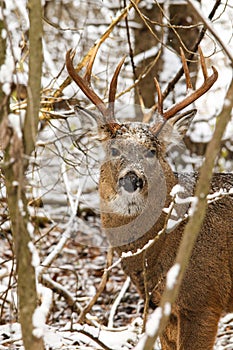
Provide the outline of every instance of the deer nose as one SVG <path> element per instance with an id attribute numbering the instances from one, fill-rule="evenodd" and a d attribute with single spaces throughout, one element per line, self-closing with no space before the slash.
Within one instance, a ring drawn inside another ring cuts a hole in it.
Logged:
<path id="1" fill-rule="evenodd" d="M 119 186 L 124 188 L 127 192 L 132 193 L 136 191 L 138 189 L 142 189 L 143 185 L 143 181 L 142 178 L 138 177 L 138 176 L 135 172 L 131 171 L 119 179 Z"/>

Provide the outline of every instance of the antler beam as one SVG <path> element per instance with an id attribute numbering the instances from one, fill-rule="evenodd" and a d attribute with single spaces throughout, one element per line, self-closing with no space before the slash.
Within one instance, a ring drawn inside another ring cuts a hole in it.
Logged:
<path id="1" fill-rule="evenodd" d="M 83 92 L 90 100 L 99 110 L 104 117 L 107 118 L 108 114 L 108 109 L 103 101 L 92 89 L 90 85 L 90 81 L 91 71 L 93 63 L 93 56 L 89 59 L 92 63 L 91 65 L 88 65 L 88 68 L 84 78 L 83 78 L 76 72 L 74 67 L 73 64 L 73 60 L 74 54 L 72 54 L 72 50 L 69 50 L 66 55 L 66 64 L 67 70 L 70 76 L 80 88 Z M 95 57 L 96 53 L 94 50 L 94 55 Z"/>
<path id="2" fill-rule="evenodd" d="M 188 95 L 181 101 L 175 104 L 170 108 L 163 113 L 163 104 L 161 91 L 158 83 L 156 79 L 155 80 L 156 89 L 158 94 L 158 112 L 162 115 L 165 120 L 167 120 L 174 116 L 177 113 L 195 101 L 207 92 L 212 86 L 218 78 L 218 73 L 215 67 L 211 67 L 213 72 L 208 78 L 207 70 L 204 57 L 202 52 L 199 47 L 199 52 L 202 71 L 203 72 L 204 82 L 199 88 Z M 186 79 L 187 90 L 193 89 L 192 86 L 189 72 L 187 64 L 183 50 L 181 48 L 181 58 Z"/>
<path id="3" fill-rule="evenodd" d="M 114 131 L 118 128 L 118 124 L 116 121 L 114 114 L 114 108 L 118 77 L 122 66 L 126 57 L 123 57 L 116 68 L 110 84 L 108 106 L 104 102 L 94 91 L 91 86 L 91 77 L 92 69 L 94 62 L 99 46 L 97 45 L 95 50 L 94 50 L 92 55 L 89 60 L 84 77 L 81 77 L 76 71 L 73 65 L 73 61 L 74 53 L 70 49 L 66 55 L 66 64 L 67 70 L 70 76 L 80 88 L 83 92 L 88 98 L 98 109 L 102 115 L 104 119 L 103 118 L 104 123 L 108 126 L 108 128 Z"/>

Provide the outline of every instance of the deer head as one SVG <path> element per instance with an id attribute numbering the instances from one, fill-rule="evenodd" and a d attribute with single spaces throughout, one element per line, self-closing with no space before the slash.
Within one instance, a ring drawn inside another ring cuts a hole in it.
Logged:
<path id="1" fill-rule="evenodd" d="M 84 78 L 77 74 L 73 64 L 73 55 L 71 51 L 67 51 L 66 60 L 67 71 L 71 77 L 93 104 L 97 107 L 99 114 L 93 116 L 97 122 L 105 150 L 105 160 L 101 168 L 99 188 L 101 200 L 102 219 L 104 226 L 112 229 L 112 237 L 116 236 L 113 228 L 124 225 L 124 232 L 121 236 L 122 240 L 118 240 L 113 245 L 119 245 L 131 242 L 139 237 L 152 226 L 159 217 L 166 202 L 167 196 L 174 184 L 172 171 L 165 158 L 166 152 L 170 145 L 180 140 L 187 130 L 191 121 L 196 113 L 195 109 L 178 114 L 182 110 L 208 91 L 217 79 L 218 74 L 214 66 L 212 75 L 208 76 L 203 56 L 200 50 L 201 64 L 204 78 L 204 82 L 198 89 L 191 92 L 188 96 L 164 112 L 163 107 L 163 100 L 161 90 L 157 80 L 155 78 L 155 84 L 158 96 L 158 110 L 151 123 L 130 122 L 120 123 L 115 119 L 114 105 L 119 72 L 124 62 L 124 57 L 117 66 L 110 84 L 108 103 L 107 104 L 93 91 L 90 82 L 92 68 L 98 48 L 97 47 L 89 61 Z M 182 50 L 181 57 L 186 78 L 187 88 L 191 90 L 191 83 L 187 64 Z M 141 213 L 153 210 L 153 219 L 148 219 L 148 214 L 144 217 Z M 88 113 L 84 109 L 82 113 Z"/>

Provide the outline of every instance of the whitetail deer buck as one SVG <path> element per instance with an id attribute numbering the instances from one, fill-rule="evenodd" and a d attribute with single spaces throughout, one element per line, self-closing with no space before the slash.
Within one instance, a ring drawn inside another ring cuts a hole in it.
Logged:
<path id="1" fill-rule="evenodd" d="M 84 79 L 77 74 L 73 66 L 71 50 L 67 53 L 66 60 L 67 69 L 71 77 L 100 112 L 100 116 L 95 116 L 106 154 L 105 160 L 101 167 L 99 186 L 102 224 L 114 249 L 121 255 L 124 252 L 135 252 L 144 247 L 149 240 L 157 237 L 150 246 L 139 255 L 126 254 L 122 260 L 123 269 L 137 287 L 142 297 L 150 296 L 151 307 L 157 307 L 165 287 L 166 274 L 173 264 L 186 222 L 187 204 L 176 203 L 171 218 L 174 225 L 172 230 L 165 210 L 171 202 L 171 192 L 175 185 L 180 184 L 179 196 L 187 199 L 193 196 L 198 174 L 181 174 L 173 172 L 166 159 L 166 152 L 171 143 L 177 143 L 180 135 L 184 135 L 196 111 L 192 110 L 181 114 L 176 114 L 203 95 L 215 82 L 218 74 L 214 66 L 212 75 L 208 76 L 202 54 L 201 59 L 204 81 L 202 86 L 166 111 L 163 111 L 161 90 L 155 80 L 158 96 L 158 112 L 151 124 L 136 122 L 119 123 L 114 117 L 114 104 L 118 75 L 123 63 L 123 59 L 116 69 L 110 85 L 109 100 L 108 107 L 92 89 L 90 85 L 91 70 L 97 50 L 89 61 Z M 219 320 L 223 312 L 233 312 L 233 196 L 229 194 L 209 204 L 205 220 L 194 248 L 190 262 L 177 299 L 172 309 L 170 320 L 161 338 L 162 349 L 208 350 L 213 349 Z M 212 193 L 221 189 L 228 191 L 233 187 L 233 174 L 214 174 L 212 182 Z M 182 59 L 188 87 L 190 83 L 187 65 L 182 53 Z"/>

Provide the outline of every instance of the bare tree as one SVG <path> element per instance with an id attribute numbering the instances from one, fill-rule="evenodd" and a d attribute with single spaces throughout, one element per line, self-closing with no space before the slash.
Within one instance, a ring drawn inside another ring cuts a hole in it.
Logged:
<path id="1" fill-rule="evenodd" d="M 111 302 L 104 303 L 109 298 L 107 277 L 114 279 L 115 272 L 111 276 L 111 269 L 120 269 L 118 260 L 103 273 L 103 278 L 85 264 L 83 256 L 87 255 L 87 261 L 93 250 L 105 256 L 106 248 L 99 223 L 99 209 L 97 199 L 98 140 L 92 140 L 94 125 L 92 121 L 85 121 L 74 116 L 74 104 L 92 111 L 90 104 L 68 76 L 65 66 L 65 52 L 75 48 L 76 71 L 81 74 L 94 50 L 99 49 L 93 69 L 93 85 L 98 94 L 106 99 L 107 86 L 114 69 L 122 57 L 126 54 L 126 60 L 118 79 L 119 87 L 116 96 L 116 111 L 120 121 L 139 117 L 133 113 L 124 112 L 124 108 L 138 103 L 155 111 L 157 106 L 157 96 L 153 77 L 157 76 L 161 84 L 165 109 L 186 93 L 180 59 L 179 46 L 183 46 L 188 63 L 195 65 L 191 79 L 195 82 L 198 77 L 197 57 L 195 53 L 201 41 L 208 66 L 217 64 L 227 70 L 231 56 L 221 44 L 219 25 L 232 28 L 230 22 L 221 22 L 230 5 L 217 0 L 208 4 L 204 0 L 197 11 L 192 8 L 194 1 L 182 2 L 126 0 L 80 1 L 44 2 L 42 32 L 39 0 L 30 0 L 26 9 L 26 0 L 8 2 L 0 0 L 1 7 L 0 24 L 0 156 L 1 160 L 0 185 L 0 234 L 11 247 L 14 240 L 12 259 L 16 259 L 19 302 L 19 307 L 16 311 L 11 300 L 10 305 L 13 311 L 11 317 L 15 320 L 21 314 L 23 337 L 26 344 L 34 344 L 33 349 L 43 349 L 43 340 L 30 335 L 40 333 L 39 325 L 31 323 L 32 316 L 38 314 L 44 298 L 37 299 L 36 280 L 40 291 L 43 284 L 49 293 L 54 292 L 54 307 L 47 321 L 54 325 L 54 320 L 69 320 L 70 314 L 81 323 L 90 322 L 96 326 L 98 322 L 89 315 L 97 315 L 99 323 L 107 324 Z M 225 97 L 230 77 L 227 73 L 227 82 L 222 82 L 212 94 L 222 92 L 221 98 L 212 99 L 215 110 L 209 111 L 208 100 L 203 100 L 204 111 L 199 104 L 200 114 L 191 126 L 191 132 L 185 137 L 186 151 L 182 147 L 174 150 L 168 155 L 175 169 L 199 169 L 211 136 L 205 138 L 205 129 L 198 126 L 204 121 L 211 135 Z M 228 132 L 222 140 L 215 167 L 218 171 L 232 170 L 232 133 Z M 2 323 L 6 320 L 7 297 L 14 288 L 14 264 L 12 264 L 7 290 L 0 294 Z M 17 30 L 9 24 L 6 17 L 9 13 L 3 7 L 10 4 Z M 89 286 L 96 288 L 99 299 L 89 297 Z M 127 296 L 131 305 L 132 296 L 138 301 L 133 285 Z M 43 262 L 39 267 L 34 260 L 38 251 Z M 26 83 L 21 81 L 21 72 L 25 77 L 29 71 L 29 79 Z M 71 269 L 60 268 L 64 258 Z M 128 324 L 128 320 L 119 315 L 119 323 Z M 86 187 L 84 177 L 83 168 L 89 176 Z M 42 59 L 43 61 L 43 85 L 40 76 Z M 111 296 L 116 297 L 121 286 L 120 277 L 117 291 Z M 43 41 L 44 58 L 41 57 L 41 37 Z M 71 247 L 75 252 L 73 256 L 66 253 Z M 27 13 L 30 13 L 30 29 L 27 21 Z M 87 239 L 92 233 L 96 241 Z M 11 228 L 7 227 L 9 213 Z M 5 184 L 7 188 L 7 198 L 5 198 Z M 19 41 L 13 40 L 17 33 Z M 150 118 L 154 113 L 143 116 Z M 190 32 L 192 42 L 189 47 Z M 193 136 L 199 135 L 198 141 Z M 179 152 L 178 160 L 174 157 Z M 37 216 L 38 212 L 44 216 Z"/>
<path id="2" fill-rule="evenodd" d="M 42 68 L 42 9 L 40 0 L 32 0 L 28 2 L 30 26 L 29 31 L 29 77 L 27 89 L 27 109 L 25 120 L 21 119 L 21 112 L 19 115 L 15 114 L 13 118 L 20 120 L 17 129 L 12 126 L 8 117 L 9 113 L 9 105 L 12 85 L 13 81 L 1 81 L 1 118 L 1 144 L 4 155 L 3 171 L 7 193 L 7 201 L 12 229 L 14 245 L 14 252 L 16 259 L 16 267 L 18 279 L 18 283 L 19 313 L 22 331 L 23 342 L 26 350 L 44 350 L 43 337 L 39 334 L 35 332 L 36 326 L 34 314 L 38 306 L 38 299 L 36 285 L 35 264 L 34 266 L 35 252 L 33 242 L 33 234 L 29 218 L 27 206 L 28 201 L 26 196 L 27 188 L 27 183 L 25 175 L 31 154 L 35 146 L 38 126 L 38 117 L 40 102 L 41 74 Z M 8 48 L 10 48 L 11 42 L 10 33 L 4 15 L 4 2 L 1 0 L 1 10 L 3 18 L 3 25 L 1 33 L 5 30 L 8 35 L 5 40 L 1 39 L 1 45 L 4 50 L 1 50 L 1 59 L 2 69 L 8 69 L 12 68 L 11 75 L 15 67 L 8 67 L 8 60 L 13 60 L 7 55 L 6 48 L 6 40 L 8 40 Z M 13 51 L 11 51 L 12 56 L 14 57 Z"/>

